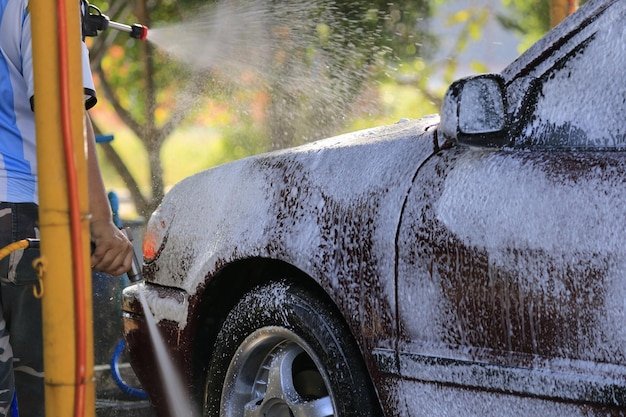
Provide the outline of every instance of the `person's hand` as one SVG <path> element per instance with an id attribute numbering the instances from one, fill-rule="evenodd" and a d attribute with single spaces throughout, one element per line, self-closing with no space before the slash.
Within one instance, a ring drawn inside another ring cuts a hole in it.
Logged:
<path id="1" fill-rule="evenodd" d="M 111 220 L 92 220 L 90 225 L 92 242 L 96 245 L 91 257 L 91 264 L 92 268 L 110 275 L 119 276 L 131 269 L 133 253 L 133 248 L 132 244 L 123 232 L 117 228 Z"/>

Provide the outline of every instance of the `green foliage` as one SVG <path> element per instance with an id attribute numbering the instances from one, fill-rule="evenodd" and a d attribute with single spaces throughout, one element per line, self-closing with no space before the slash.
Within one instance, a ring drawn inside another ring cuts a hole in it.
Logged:
<path id="1" fill-rule="evenodd" d="M 506 12 L 497 16 L 501 25 L 507 29 L 515 31 L 519 33 L 523 36 L 524 40 L 520 48 L 525 49 L 531 45 L 549 31 L 550 27 L 550 0 L 502 0 L 503 5 L 506 7 Z"/>
<path id="2" fill-rule="evenodd" d="M 515 31 L 521 34 L 524 40 L 520 46 L 520 50 L 524 50 L 534 43 L 550 30 L 550 10 L 551 0 L 501 0 L 506 9 L 505 13 L 499 14 L 498 19 L 504 28 Z M 586 0 L 578 0 L 579 5 L 585 4 Z"/>
<path id="3" fill-rule="evenodd" d="M 430 2 L 425 0 L 404 0 L 392 2 L 381 0 L 371 0 L 367 1 L 336 1 L 339 12 L 345 17 L 346 24 L 354 25 L 359 29 L 347 31 L 355 36 L 351 41 L 357 45 L 362 38 L 361 33 L 380 33 L 375 42 L 377 47 L 391 52 L 391 56 L 400 61 L 409 60 L 419 57 L 428 51 L 423 47 L 435 41 L 430 34 L 428 26 L 428 20 L 432 12 Z"/>

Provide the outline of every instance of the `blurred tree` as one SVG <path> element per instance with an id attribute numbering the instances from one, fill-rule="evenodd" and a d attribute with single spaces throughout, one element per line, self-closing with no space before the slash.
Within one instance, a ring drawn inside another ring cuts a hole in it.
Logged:
<path id="1" fill-rule="evenodd" d="M 392 2 L 381 0 L 357 1 L 322 0 L 310 3 L 312 7 L 307 9 L 304 18 L 293 24 L 291 13 L 285 9 L 285 0 L 274 0 L 271 7 L 271 14 L 276 20 L 272 27 L 289 28 L 275 33 L 272 40 L 274 59 L 268 74 L 268 134 L 272 148 L 282 148 L 296 144 L 329 136 L 345 125 L 351 107 L 368 81 L 381 76 L 388 68 L 386 64 L 399 62 L 417 57 L 428 52 L 423 46 L 432 42 L 426 23 L 430 14 L 430 3 L 425 0 L 408 0 Z M 303 4 L 295 0 L 294 4 Z"/>
<path id="2" fill-rule="evenodd" d="M 240 129 L 268 148 L 280 148 L 333 134 L 346 122 L 346 115 L 366 81 L 384 73 L 385 63 L 420 57 L 429 50 L 424 45 L 430 44 L 427 22 L 431 11 L 428 0 L 404 0 L 393 2 L 382 0 L 319 0 L 312 2 L 293 0 L 252 0 L 241 4 L 262 6 L 262 16 L 270 20 L 263 37 L 269 41 L 263 57 L 256 56 L 248 65 L 257 69 L 253 83 L 240 81 L 251 76 L 246 69 L 239 73 L 231 73 L 228 68 L 194 67 L 168 59 L 167 55 L 158 51 L 152 43 L 130 39 L 127 34 L 109 30 L 94 39 L 91 48 L 92 66 L 99 85 L 100 96 L 109 102 L 119 117 L 141 141 L 149 157 L 150 189 L 142 191 L 138 180 L 129 168 L 129 162 L 124 161 L 110 144 L 102 144 L 105 156 L 127 185 L 139 214 L 146 216 L 154 210 L 163 197 L 165 187 L 160 153 L 166 139 L 191 116 L 207 98 L 210 90 L 212 96 L 242 98 L 244 89 L 250 95 L 266 94 L 264 127 L 257 126 L 259 119 L 250 116 L 249 104 L 235 103 L 242 118 L 256 125 L 255 129 Z M 113 21 L 124 23 L 137 21 L 151 28 L 153 22 L 186 22 L 181 27 L 195 32 L 195 42 L 207 43 L 207 23 L 197 19 L 207 18 L 206 1 L 196 0 L 108 0 L 93 0 Z M 250 29 L 243 13 L 239 17 L 243 32 Z M 229 48 L 229 40 L 220 38 L 222 48 Z M 239 53 L 238 59 L 252 59 L 244 51 Z M 262 49 L 261 38 L 254 39 L 256 49 Z M 223 0 L 220 4 L 236 4 L 231 0 Z M 195 54 L 203 55 L 201 44 Z M 220 36 L 213 31 L 210 36 Z M 222 26 L 227 31 L 233 28 Z"/>
<path id="3" fill-rule="evenodd" d="M 550 9 L 550 28 L 554 27 L 571 14 L 578 8 L 578 0 L 551 0 Z"/>
<path id="4" fill-rule="evenodd" d="M 506 12 L 498 16 L 499 21 L 505 28 L 517 31 L 524 36 L 524 41 L 522 47 L 524 49 L 531 45 L 567 16 L 575 11 L 578 6 L 583 4 L 588 0 L 502 0 L 503 5 L 506 7 Z"/>
<path id="5" fill-rule="evenodd" d="M 96 37 L 91 47 L 92 70 L 96 76 L 100 93 L 111 105 L 124 124 L 140 139 L 148 154 L 149 164 L 150 191 L 147 195 L 142 192 L 138 181 L 128 168 L 130 162 L 123 161 L 111 144 L 103 143 L 102 148 L 107 159 L 125 182 L 140 215 L 147 215 L 154 210 L 164 195 L 164 184 L 160 153 L 163 143 L 181 124 L 197 103 L 208 86 L 206 78 L 201 80 L 182 67 L 155 54 L 152 44 L 131 39 L 127 34 L 109 30 Z M 175 1 L 149 1 L 141 0 L 130 3 L 125 0 L 109 0 L 106 9 L 101 2 L 92 2 L 113 20 L 122 23 L 137 21 L 150 26 L 152 19 L 169 19 L 181 11 Z M 171 100 L 172 96 L 189 83 L 194 84 L 199 93 L 195 100 Z M 166 110 L 167 117 L 158 117 L 159 109 Z M 95 124 L 96 131 L 101 132 L 100 126 Z"/>
<path id="6" fill-rule="evenodd" d="M 518 33 L 522 39 L 518 52 L 522 52 L 542 37 L 556 24 L 575 11 L 579 3 L 585 3 L 586 0 L 501 0 L 501 7 L 494 7 L 494 1 L 488 1 L 478 5 L 474 2 L 458 0 L 434 0 L 437 6 L 447 3 L 453 3 L 458 7 L 448 7 L 451 12 L 444 18 L 445 26 L 449 27 L 456 36 L 453 41 L 453 45 L 445 56 L 444 60 L 440 62 L 421 63 L 420 89 L 431 97 L 432 102 L 437 102 L 440 98 L 434 93 L 429 93 L 428 85 L 424 85 L 433 71 L 443 71 L 443 80 L 446 85 L 453 81 L 458 75 L 458 58 L 467 48 L 471 42 L 476 42 L 480 40 L 488 23 L 494 19 L 506 30 Z M 477 73 L 492 71 L 484 63 L 476 60 L 469 63 L 472 70 Z"/>

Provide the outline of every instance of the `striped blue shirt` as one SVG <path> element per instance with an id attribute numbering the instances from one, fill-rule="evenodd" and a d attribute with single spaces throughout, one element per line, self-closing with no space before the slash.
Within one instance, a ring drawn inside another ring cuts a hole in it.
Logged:
<path id="1" fill-rule="evenodd" d="M 34 96 L 30 17 L 28 10 L 28 0 L 0 0 L 0 177 L 0 202 L 38 202 L 35 127 L 34 115 L 31 105 Z M 87 48 L 83 42 L 83 80 L 86 96 L 90 96 L 92 103 L 95 94 L 90 68 Z"/>

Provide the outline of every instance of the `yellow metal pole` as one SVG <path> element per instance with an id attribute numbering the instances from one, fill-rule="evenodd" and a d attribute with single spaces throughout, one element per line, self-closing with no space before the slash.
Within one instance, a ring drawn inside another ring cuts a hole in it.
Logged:
<path id="1" fill-rule="evenodd" d="M 35 107 L 39 188 L 41 245 L 44 274 L 43 280 L 44 372 L 47 417 L 67 417 L 75 415 L 95 416 L 95 384 L 94 380 L 91 287 L 89 264 L 89 233 L 86 162 L 85 153 L 80 44 L 79 5 L 78 0 L 67 0 L 64 9 L 58 10 L 57 1 L 43 0 L 31 0 L 30 6 L 32 30 L 35 95 Z M 81 221 L 82 253 L 73 255 L 84 257 L 85 293 L 87 352 L 85 381 L 76 381 L 76 314 L 74 306 L 74 274 L 72 260 L 67 172 L 64 162 L 60 73 L 58 24 L 60 13 L 66 13 L 68 62 L 70 77 L 69 103 L 74 152 L 79 188 Z M 74 410 L 75 391 L 84 385 L 84 410 Z"/>

